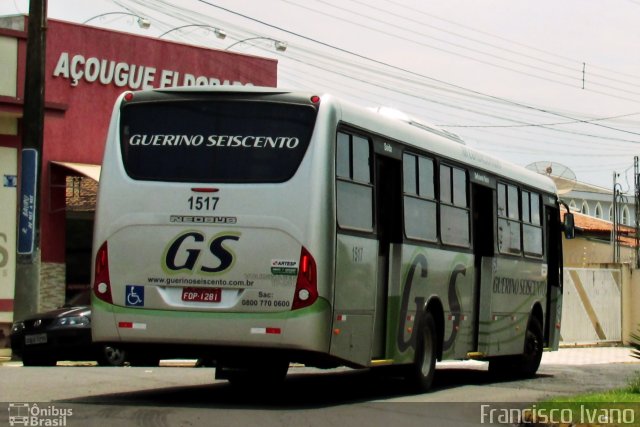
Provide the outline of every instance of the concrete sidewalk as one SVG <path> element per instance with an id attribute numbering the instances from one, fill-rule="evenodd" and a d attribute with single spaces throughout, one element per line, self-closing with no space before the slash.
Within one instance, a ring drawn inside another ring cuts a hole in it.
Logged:
<path id="1" fill-rule="evenodd" d="M 607 347 L 599 346 L 592 346 L 588 347 L 562 347 L 557 351 L 543 353 L 541 364 L 579 365 L 596 364 L 621 363 L 640 363 L 640 359 L 637 359 L 631 356 L 632 347 L 622 346 L 611 346 Z"/>

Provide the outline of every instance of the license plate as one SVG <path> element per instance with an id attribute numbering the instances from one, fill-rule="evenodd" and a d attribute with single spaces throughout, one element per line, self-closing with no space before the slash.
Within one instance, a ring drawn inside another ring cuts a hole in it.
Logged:
<path id="1" fill-rule="evenodd" d="M 206 302 L 217 303 L 221 301 L 221 288 L 214 288 L 210 289 L 206 288 L 183 288 L 182 295 L 182 301 L 199 302 Z"/>
<path id="2" fill-rule="evenodd" d="M 47 335 L 46 333 L 42 333 L 40 334 L 26 335 L 25 338 L 25 345 L 30 345 L 43 344 L 47 343 Z"/>

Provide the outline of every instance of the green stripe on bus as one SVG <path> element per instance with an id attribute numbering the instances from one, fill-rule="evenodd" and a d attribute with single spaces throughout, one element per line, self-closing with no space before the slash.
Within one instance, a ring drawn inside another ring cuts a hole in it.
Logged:
<path id="1" fill-rule="evenodd" d="M 276 312 L 255 312 L 251 313 L 233 312 L 223 312 L 191 311 L 148 309 L 123 307 L 110 304 L 96 298 L 92 298 L 93 310 L 97 308 L 101 310 L 116 314 L 126 314 L 148 316 L 154 316 L 172 318 L 200 318 L 223 319 L 285 319 L 301 317 L 331 310 L 331 304 L 325 299 L 319 298 L 312 306 L 292 311 Z"/>

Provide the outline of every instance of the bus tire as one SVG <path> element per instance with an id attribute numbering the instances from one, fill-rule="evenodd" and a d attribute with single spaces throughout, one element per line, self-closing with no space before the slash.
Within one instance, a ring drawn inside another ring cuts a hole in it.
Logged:
<path id="1" fill-rule="evenodd" d="M 438 336 L 436 328 L 436 324 L 432 314 L 430 312 L 425 313 L 421 322 L 416 342 L 415 362 L 409 367 L 406 378 L 412 389 L 422 393 L 428 391 L 432 385 L 435 373 L 435 367 L 437 355 L 437 342 Z"/>
<path id="2" fill-rule="evenodd" d="M 534 377 L 539 367 L 543 351 L 544 344 L 543 337 L 542 326 L 536 317 L 531 317 L 528 323 L 525 339 L 524 351 L 520 359 L 520 375 L 525 378 L 529 378 Z"/>
<path id="3" fill-rule="evenodd" d="M 528 323 L 527 329 L 525 333 L 525 338 L 523 354 L 514 356 L 504 356 L 492 358 L 489 362 L 489 370 L 490 374 L 499 379 L 520 378 L 530 378 L 534 377 L 539 367 L 543 350 L 543 340 L 542 327 L 537 318 L 531 317 Z"/>
<path id="4" fill-rule="evenodd" d="M 103 366 L 123 366 L 126 360 L 126 352 L 122 349 L 118 347 L 105 345 L 100 347 L 98 351 L 97 361 L 98 365 Z"/>

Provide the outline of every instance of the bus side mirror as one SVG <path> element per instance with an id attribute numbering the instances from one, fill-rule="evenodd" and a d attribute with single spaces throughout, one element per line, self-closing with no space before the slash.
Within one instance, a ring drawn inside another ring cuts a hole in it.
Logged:
<path id="1" fill-rule="evenodd" d="M 576 236 L 575 235 L 574 214 L 567 212 L 564 217 L 564 221 L 563 226 L 564 234 L 566 239 L 572 239 Z"/>

